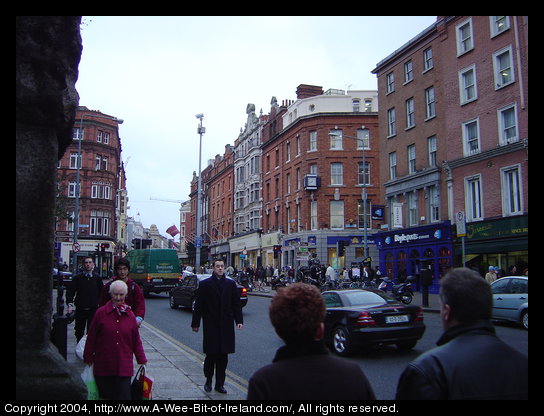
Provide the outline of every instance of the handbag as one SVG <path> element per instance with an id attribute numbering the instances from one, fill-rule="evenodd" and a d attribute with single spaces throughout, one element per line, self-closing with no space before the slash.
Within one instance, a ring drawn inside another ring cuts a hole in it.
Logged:
<path id="1" fill-rule="evenodd" d="M 141 365 L 135 375 L 131 384 L 131 400 L 151 400 L 152 396 L 152 387 L 154 379 L 146 371 L 145 365 Z"/>
<path id="2" fill-rule="evenodd" d="M 81 375 L 81 377 L 87 388 L 87 400 L 99 400 L 99 394 L 97 385 L 94 376 L 93 369 L 93 365 L 88 366 L 86 365 Z"/>

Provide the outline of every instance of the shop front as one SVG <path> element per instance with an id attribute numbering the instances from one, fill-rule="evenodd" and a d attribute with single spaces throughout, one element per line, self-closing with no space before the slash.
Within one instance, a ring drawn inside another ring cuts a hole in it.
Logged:
<path id="1" fill-rule="evenodd" d="M 229 249 L 231 257 L 230 265 L 232 265 L 239 270 L 243 268 L 251 265 L 255 268 L 259 266 L 261 261 L 261 246 L 260 231 L 253 231 L 240 236 L 229 238 Z"/>
<path id="2" fill-rule="evenodd" d="M 513 265 L 517 267 L 516 274 L 522 274 L 524 269 L 528 267 L 528 216 L 524 215 L 470 223 L 466 224 L 465 251 L 464 255 L 466 267 L 478 269 L 484 277 L 489 266 L 499 267 L 503 276 L 508 274 Z M 458 237 L 455 246 L 455 264 L 461 267 L 463 259 L 462 242 Z"/>
<path id="3" fill-rule="evenodd" d="M 380 268 L 385 275 L 396 282 L 410 276 L 418 277 L 422 269 L 430 269 L 433 277 L 429 292 L 438 293 L 440 280 L 453 265 L 453 257 L 451 224 L 448 220 L 440 223 L 417 227 L 407 228 L 377 233 L 375 237 L 379 250 Z M 414 288 L 419 289 L 417 283 Z"/>

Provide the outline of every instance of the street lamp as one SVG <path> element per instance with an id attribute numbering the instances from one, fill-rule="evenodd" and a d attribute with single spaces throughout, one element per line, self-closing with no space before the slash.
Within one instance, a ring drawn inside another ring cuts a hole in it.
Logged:
<path id="1" fill-rule="evenodd" d="M 363 164 L 362 168 L 363 178 L 362 188 L 363 210 L 363 228 L 364 250 L 365 258 L 369 258 L 368 251 L 367 226 L 367 194 L 366 190 L 367 186 L 366 171 L 366 162 L 365 155 L 366 143 L 365 145 L 364 140 L 358 137 L 345 135 L 332 132 L 328 132 L 330 137 L 336 137 L 354 139 L 362 141 L 362 156 Z M 366 126 L 362 126 L 363 130 Z"/>
<path id="2" fill-rule="evenodd" d="M 201 213 L 201 189 L 202 185 L 201 178 L 201 160 L 202 140 L 202 136 L 205 132 L 205 127 L 202 126 L 202 121 L 204 116 L 201 112 L 195 116 L 199 121 L 199 126 L 196 132 L 200 135 L 199 156 L 198 181 L 197 192 L 196 222 L 196 232 L 195 247 L 196 251 L 195 256 L 195 267 L 198 273 L 200 269 L 200 261 L 202 241 L 201 234 L 201 223 L 200 219 Z"/>
<path id="3" fill-rule="evenodd" d="M 75 249 L 75 246 L 78 240 L 79 224 L 79 209 L 80 187 L 80 178 L 81 156 L 81 143 L 83 139 L 83 119 L 84 115 L 111 120 L 121 124 L 125 121 L 124 120 L 114 117 L 104 115 L 92 114 L 88 113 L 86 114 L 82 112 L 80 120 L 80 136 L 78 142 L 78 148 L 76 166 L 76 185 L 75 194 L 74 217 L 73 250 L 73 275 L 77 274 L 77 253 Z"/>

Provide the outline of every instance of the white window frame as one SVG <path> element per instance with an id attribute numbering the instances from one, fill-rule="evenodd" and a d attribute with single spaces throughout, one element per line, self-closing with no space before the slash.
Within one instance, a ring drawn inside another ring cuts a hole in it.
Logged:
<path id="1" fill-rule="evenodd" d="M 521 167 L 520 163 L 515 165 L 501 168 L 501 183 L 502 205 L 503 216 L 511 216 L 523 214 L 524 209 L 523 198 L 523 191 L 522 182 Z"/>
<path id="2" fill-rule="evenodd" d="M 467 121 L 462 124 L 462 132 L 463 148 L 464 156 L 470 156 L 481 152 L 480 134 L 479 127 L 479 118 L 475 118 Z M 470 139 L 470 143 L 469 140 L 468 133 L 469 125 L 474 124 L 472 123 L 476 123 L 476 137 Z"/>
<path id="3" fill-rule="evenodd" d="M 493 65 L 495 86 L 495 90 L 498 90 L 507 86 L 515 82 L 516 79 L 515 74 L 514 60 L 512 51 L 512 47 L 513 46 L 509 45 L 493 53 Z M 508 67 L 510 70 L 510 80 L 504 81 L 502 73 L 506 69 L 500 66 L 500 57 L 508 52 L 509 58 L 509 62 Z"/>
<path id="4" fill-rule="evenodd" d="M 482 178 L 480 174 L 479 174 L 468 177 L 465 177 L 465 206 L 466 218 L 468 222 L 484 220 L 484 200 Z"/>
<path id="5" fill-rule="evenodd" d="M 415 143 L 411 145 L 407 146 L 407 154 L 408 170 L 408 174 L 411 174 L 416 172 L 416 148 Z"/>
<path id="6" fill-rule="evenodd" d="M 428 87 L 430 88 L 425 89 L 425 101 L 426 107 L 425 105 L 426 116 L 425 120 L 433 119 L 436 115 L 436 100 L 434 86 Z"/>
<path id="7" fill-rule="evenodd" d="M 517 105 L 518 104 L 514 103 L 497 110 L 497 114 L 499 137 L 499 144 L 502 146 L 510 144 L 519 141 L 518 121 L 517 112 Z M 511 110 L 512 110 L 514 114 L 514 125 L 507 128 L 516 130 L 514 136 L 507 137 L 506 133 L 507 127 L 505 124 L 505 112 Z"/>
<path id="8" fill-rule="evenodd" d="M 393 152 L 389 153 L 389 170 L 390 180 L 393 180 L 397 178 L 397 157 L 396 152 Z"/>
<path id="9" fill-rule="evenodd" d="M 395 87 L 394 72 L 391 72 L 386 75 L 386 95 L 395 91 Z"/>
<path id="10" fill-rule="evenodd" d="M 329 134 L 330 140 L 329 150 L 343 150 L 343 134 L 342 130 L 338 129 L 331 129 Z"/>
<path id="11" fill-rule="evenodd" d="M 345 209 L 343 200 L 335 201 L 337 200 L 331 200 L 329 203 L 330 230 L 337 230 L 344 229 L 344 225 Z M 336 226 L 338 222 L 341 226 Z M 332 214 L 334 210 L 334 215 Z"/>
<path id="12" fill-rule="evenodd" d="M 460 70 L 458 74 L 459 82 L 460 105 L 463 105 L 469 103 L 478 99 L 477 80 L 476 68 L 475 64 L 474 64 Z M 472 72 L 473 79 L 471 84 L 467 84 L 467 77 L 469 72 Z M 472 90 L 473 95 L 469 98 L 469 92 Z"/>
<path id="13" fill-rule="evenodd" d="M 472 18 L 469 18 L 456 25 L 456 36 L 457 56 L 460 56 L 474 49 L 474 38 L 473 31 Z M 466 25 L 469 25 L 469 31 L 468 36 L 463 36 L 463 30 Z M 466 44 L 468 40 L 471 44 Z"/>
<path id="14" fill-rule="evenodd" d="M 392 137 L 396 135 L 396 112 L 395 107 L 394 107 L 387 110 L 387 138 Z"/>
<path id="15" fill-rule="evenodd" d="M 501 34 L 510 29 L 510 21 L 509 16 L 489 16 L 490 22 L 490 37 L 492 38 Z M 501 25 L 500 20 L 503 24 L 501 29 Z"/>
<path id="16" fill-rule="evenodd" d="M 406 115 L 406 129 L 409 129 L 415 127 L 415 107 L 414 98 L 412 97 L 405 101 Z"/>
<path id="17" fill-rule="evenodd" d="M 332 162 L 330 165 L 331 185 L 334 186 L 343 185 L 343 164 L 340 162 Z"/>
<path id="18" fill-rule="evenodd" d="M 316 151 L 318 150 L 317 143 L 317 131 L 310 131 L 309 134 L 309 150 L 307 151 Z"/>

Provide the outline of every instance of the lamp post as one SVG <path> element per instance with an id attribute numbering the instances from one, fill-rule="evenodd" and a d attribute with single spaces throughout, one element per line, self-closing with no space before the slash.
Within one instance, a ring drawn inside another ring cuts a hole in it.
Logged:
<path id="1" fill-rule="evenodd" d="M 201 176 L 201 160 L 202 140 L 202 136 L 205 132 L 205 127 L 202 126 L 202 121 L 204 116 L 201 112 L 195 116 L 199 121 L 199 126 L 196 132 L 200 135 L 199 154 L 198 183 L 197 190 L 196 222 L 195 255 L 195 266 L 197 273 L 200 271 L 200 261 L 202 241 L 201 234 L 201 223 L 200 219 L 201 215 L 201 189 L 202 185 Z"/>
<path id="2" fill-rule="evenodd" d="M 364 249 L 365 257 L 369 258 L 368 251 L 368 247 L 367 224 L 367 193 L 366 189 L 367 187 L 366 168 L 366 164 L 365 153 L 366 145 L 363 139 L 353 136 L 349 136 L 330 132 L 329 135 L 331 137 L 337 137 L 353 139 L 360 140 L 362 141 L 362 155 L 363 165 L 362 169 L 363 177 L 362 189 L 363 209 L 363 235 Z M 364 129 L 364 126 L 361 127 Z"/>
<path id="3" fill-rule="evenodd" d="M 73 249 L 73 275 L 75 276 L 77 272 L 77 251 L 74 249 L 78 240 L 79 224 L 79 209 L 80 187 L 80 179 L 81 157 L 81 143 L 84 137 L 83 130 L 83 119 L 84 115 L 92 117 L 101 118 L 114 121 L 121 125 L 124 121 L 124 120 L 114 117 L 103 115 L 93 114 L 81 112 L 80 121 L 80 136 L 78 142 L 78 148 L 76 166 L 76 186 L 75 193 L 74 216 Z"/>

